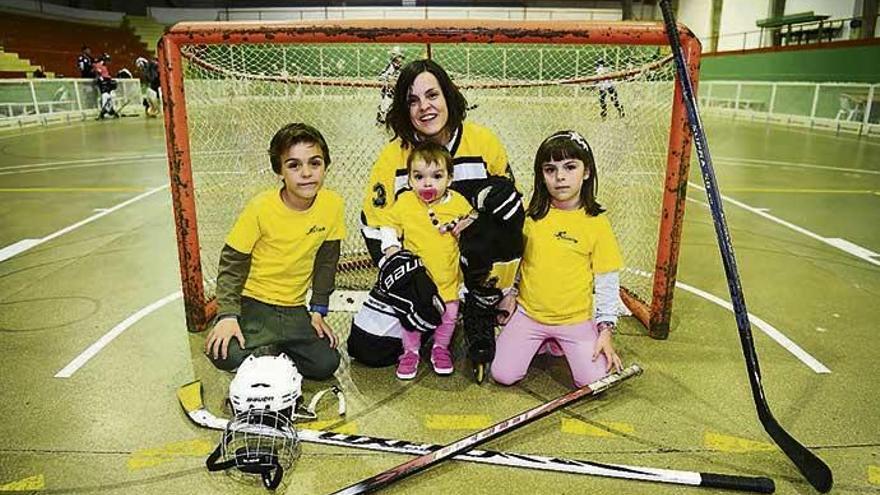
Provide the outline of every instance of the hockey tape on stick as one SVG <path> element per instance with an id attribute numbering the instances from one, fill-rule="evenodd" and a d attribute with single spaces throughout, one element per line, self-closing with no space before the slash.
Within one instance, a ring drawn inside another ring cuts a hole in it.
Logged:
<path id="1" fill-rule="evenodd" d="M 501 466 L 555 472 L 699 487 L 708 487 L 758 493 L 773 493 L 775 486 L 773 480 L 765 477 L 753 477 L 663 469 L 536 455 L 474 449 L 455 456 L 454 460 Z M 444 446 L 436 444 L 420 443 L 403 440 L 303 429 L 296 429 L 301 442 L 365 450 L 421 456 L 439 450 Z M 217 417 L 205 408 L 202 402 L 201 383 L 197 381 L 181 387 L 178 394 L 181 403 L 191 420 L 200 426 L 223 431 L 229 420 Z"/>
<path id="2" fill-rule="evenodd" d="M 700 118 L 693 84 L 687 70 L 675 17 L 669 0 L 660 0 L 666 30 L 676 67 L 677 77 L 681 90 L 707 195 L 730 294 L 754 402 L 759 419 L 766 432 L 790 459 L 813 487 L 823 493 L 830 491 L 833 484 L 833 477 L 830 468 L 817 456 L 800 443 L 781 426 L 772 414 L 763 391 L 760 368 L 730 234 L 725 218 L 721 198 L 707 141 Z"/>

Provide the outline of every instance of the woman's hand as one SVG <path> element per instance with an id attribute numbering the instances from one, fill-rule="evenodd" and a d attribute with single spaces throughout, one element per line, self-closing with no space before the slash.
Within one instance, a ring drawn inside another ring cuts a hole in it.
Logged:
<path id="1" fill-rule="evenodd" d="M 499 324 L 504 325 L 509 321 L 517 307 L 516 299 L 517 295 L 516 290 L 511 290 L 504 296 L 497 306 L 499 313 L 497 316 L 497 320 Z"/>
<path id="2" fill-rule="evenodd" d="M 615 371 L 622 371 L 623 367 L 622 362 L 620 358 L 614 349 L 612 342 L 612 331 L 613 325 L 601 322 L 598 327 L 599 334 L 594 349 L 592 360 L 594 361 L 598 358 L 600 354 L 604 354 L 607 361 L 606 372 Z"/>
<path id="3" fill-rule="evenodd" d="M 336 348 L 338 341 L 329 324 L 325 322 L 323 316 L 319 313 L 315 312 L 311 312 L 311 323 L 317 334 L 322 339 L 326 337 L 328 340 L 331 348 Z"/>
<path id="4" fill-rule="evenodd" d="M 472 224 L 477 218 L 478 213 L 474 210 L 467 215 L 456 220 L 451 230 L 452 235 L 457 239 L 458 239 L 462 231 L 463 231 Z"/>
<path id="5" fill-rule="evenodd" d="M 242 333 L 237 318 L 222 318 L 212 329 L 208 335 L 205 344 L 205 353 L 215 360 L 220 359 L 226 360 L 228 353 L 228 347 L 230 342 L 234 337 L 237 341 L 241 349 L 245 349 L 245 339 Z"/>

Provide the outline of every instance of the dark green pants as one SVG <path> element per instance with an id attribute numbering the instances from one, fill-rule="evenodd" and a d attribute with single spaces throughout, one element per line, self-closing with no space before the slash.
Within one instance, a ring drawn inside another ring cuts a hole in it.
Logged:
<path id="1" fill-rule="evenodd" d="M 306 378 L 320 380 L 331 378 L 339 365 L 340 359 L 339 353 L 335 349 L 331 348 L 327 339 L 319 338 L 311 322 L 311 318 L 305 306 L 278 306 L 265 303 L 246 297 L 242 297 L 239 322 L 245 341 L 246 349 L 241 349 L 237 340 L 233 339 L 229 344 L 226 359 L 211 359 L 213 364 L 220 369 L 231 371 L 238 367 L 245 358 L 259 348 L 269 346 L 288 355 L 295 363 L 300 373 Z"/>

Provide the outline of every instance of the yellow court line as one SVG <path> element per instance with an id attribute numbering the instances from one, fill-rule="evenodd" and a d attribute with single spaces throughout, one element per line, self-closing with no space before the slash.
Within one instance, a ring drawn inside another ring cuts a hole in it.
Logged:
<path id="1" fill-rule="evenodd" d="M 204 439 L 194 439 L 169 443 L 159 447 L 142 449 L 132 453 L 128 460 L 127 464 L 129 471 L 134 471 L 152 467 L 167 463 L 179 458 L 196 457 L 202 457 L 206 456 L 214 450 L 214 444 Z"/>
<path id="2" fill-rule="evenodd" d="M 3 484 L 0 484 L 0 492 L 13 491 L 19 492 L 22 491 L 37 491 L 45 489 L 45 478 L 43 474 L 36 475 Z"/>
<path id="3" fill-rule="evenodd" d="M 880 466 L 870 465 L 867 467 L 868 477 L 868 483 L 876 485 L 880 485 Z"/>
<path id="4" fill-rule="evenodd" d="M 723 192 L 744 192 L 767 193 L 788 193 L 811 194 L 867 194 L 880 195 L 880 192 L 871 190 L 847 190 L 825 189 L 788 188 L 725 188 Z"/>
<path id="5" fill-rule="evenodd" d="M 23 192 L 27 193 L 40 192 L 50 192 L 54 193 L 61 192 L 140 192 L 148 190 L 150 188 L 140 187 L 124 187 L 44 187 L 22 188 L 0 188 L 0 192 Z"/>
<path id="6" fill-rule="evenodd" d="M 704 435 L 703 443 L 705 447 L 716 451 L 734 453 L 763 452 L 777 450 L 776 446 L 767 442 L 753 440 L 736 436 L 722 434 L 715 432 L 707 431 Z"/>
<path id="7" fill-rule="evenodd" d="M 486 415 L 462 415 L 440 414 L 432 414 L 426 416 L 425 423 L 426 428 L 434 430 L 472 430 L 486 428 L 492 424 L 490 416 Z"/>

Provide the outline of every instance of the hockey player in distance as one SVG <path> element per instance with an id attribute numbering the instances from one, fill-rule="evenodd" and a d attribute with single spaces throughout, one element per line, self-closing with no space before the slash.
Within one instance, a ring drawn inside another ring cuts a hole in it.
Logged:
<path id="1" fill-rule="evenodd" d="M 448 188 L 454 172 L 452 157 L 446 148 L 436 143 L 428 141 L 414 148 L 407 161 L 407 174 L 410 190 L 403 191 L 387 215 L 388 225 L 382 227 L 383 236 L 382 247 L 386 259 L 401 250 L 401 237 L 404 248 L 422 259 L 433 282 L 437 285 L 440 298 L 445 305 L 440 324 L 435 330 L 430 359 L 435 373 L 446 376 L 454 372 L 454 366 L 450 346 L 458 314 L 458 299 L 462 276 L 459 264 L 458 236 L 476 217 L 475 211 L 463 196 Z M 397 367 L 397 377 L 403 380 L 415 378 L 420 360 L 421 333 L 404 328 L 402 332 L 402 352 Z"/>
<path id="2" fill-rule="evenodd" d="M 94 71 L 96 75 L 95 83 L 100 93 L 100 111 L 97 120 L 103 120 L 107 114 L 115 118 L 120 118 L 114 107 L 113 98 L 113 92 L 117 87 L 117 81 L 110 76 L 108 65 L 110 61 L 110 54 L 103 53 L 97 60 L 94 65 Z"/>
<path id="3" fill-rule="evenodd" d="M 619 117 L 623 118 L 625 115 L 623 107 L 619 100 L 618 94 L 614 85 L 608 79 L 604 79 L 598 82 L 600 110 L 600 115 L 604 121 L 607 116 L 607 110 L 606 97 L 610 95 L 612 103 L 618 112 Z M 603 59 L 598 59 L 596 63 L 596 75 L 603 76 L 609 72 Z"/>
<path id="4" fill-rule="evenodd" d="M 389 52 L 389 60 L 386 66 L 380 74 L 378 78 L 382 85 L 380 92 L 380 102 L 378 106 L 376 120 L 376 125 L 384 125 L 386 122 L 386 116 L 393 102 L 395 83 L 405 57 L 399 46 L 395 46 Z"/>
<path id="5" fill-rule="evenodd" d="M 609 220 L 595 198 L 598 179 L 592 151 L 586 140 L 575 131 L 561 131 L 550 136 L 539 146 L 534 163 L 535 185 L 524 228 L 525 249 L 520 267 L 518 290 L 508 293 L 500 305 L 510 317 L 505 317 L 506 325 L 498 338 L 496 352 L 491 371 L 496 382 L 507 386 L 524 378 L 535 354 L 542 351 L 566 356 L 576 388 L 599 379 L 613 369 L 622 370 L 622 363 L 613 346 L 612 339 L 617 319 L 619 272 L 623 263 Z"/>
<path id="6" fill-rule="evenodd" d="M 235 370 L 248 355 L 258 351 L 280 351 L 291 357 L 304 377 L 318 380 L 329 379 L 338 367 L 340 358 L 336 350 L 337 338 L 324 318 L 328 312 L 329 297 L 335 286 L 335 277 L 341 242 L 345 235 L 343 199 L 336 193 L 322 188 L 326 172 L 331 160 L 328 146 L 320 132 L 307 124 L 293 123 L 280 128 L 270 141 L 269 152 L 272 170 L 281 179 L 281 187 L 274 187 L 257 195 L 248 203 L 228 235 L 220 256 L 216 295 L 218 307 L 216 324 L 207 336 L 205 350 L 214 365 L 222 370 Z M 306 307 L 306 294 L 310 287 L 312 291 L 310 306 Z"/>
<path id="7" fill-rule="evenodd" d="M 135 62 L 142 75 L 142 79 L 148 86 L 143 102 L 145 109 L 145 113 L 147 117 L 157 117 L 160 112 L 159 102 L 160 94 L 160 89 L 159 70 L 158 62 L 154 60 L 149 60 L 143 57 L 138 57 Z"/>
<path id="8" fill-rule="evenodd" d="M 468 292 L 462 313 L 466 338 L 474 334 L 471 329 L 488 338 L 468 339 L 482 348 L 468 348 L 479 382 L 494 352 L 495 306 L 503 291 L 511 287 L 522 247 L 521 228 L 524 216 L 522 202 L 513 182 L 505 149 L 493 132 L 479 125 L 465 121 L 467 114 L 467 100 L 442 67 L 432 60 L 414 60 L 403 67 L 395 85 L 394 98 L 387 116 L 386 128 L 394 134 L 393 140 L 383 148 L 371 171 L 362 211 L 362 233 L 373 261 L 377 264 L 382 257 L 380 226 L 388 225 L 387 215 L 408 184 L 406 165 L 414 147 L 423 142 L 431 142 L 445 147 L 453 158 L 454 167 L 449 188 L 465 197 L 480 214 L 474 226 L 463 231 L 459 245 L 463 260 L 469 261 L 463 269 L 464 282 Z M 350 356 L 371 366 L 390 366 L 402 352 L 399 328 L 394 328 L 391 319 L 384 323 L 353 329 L 348 344 Z M 503 241 L 503 249 L 492 249 Z M 474 298 L 481 290 L 483 297 Z"/>

